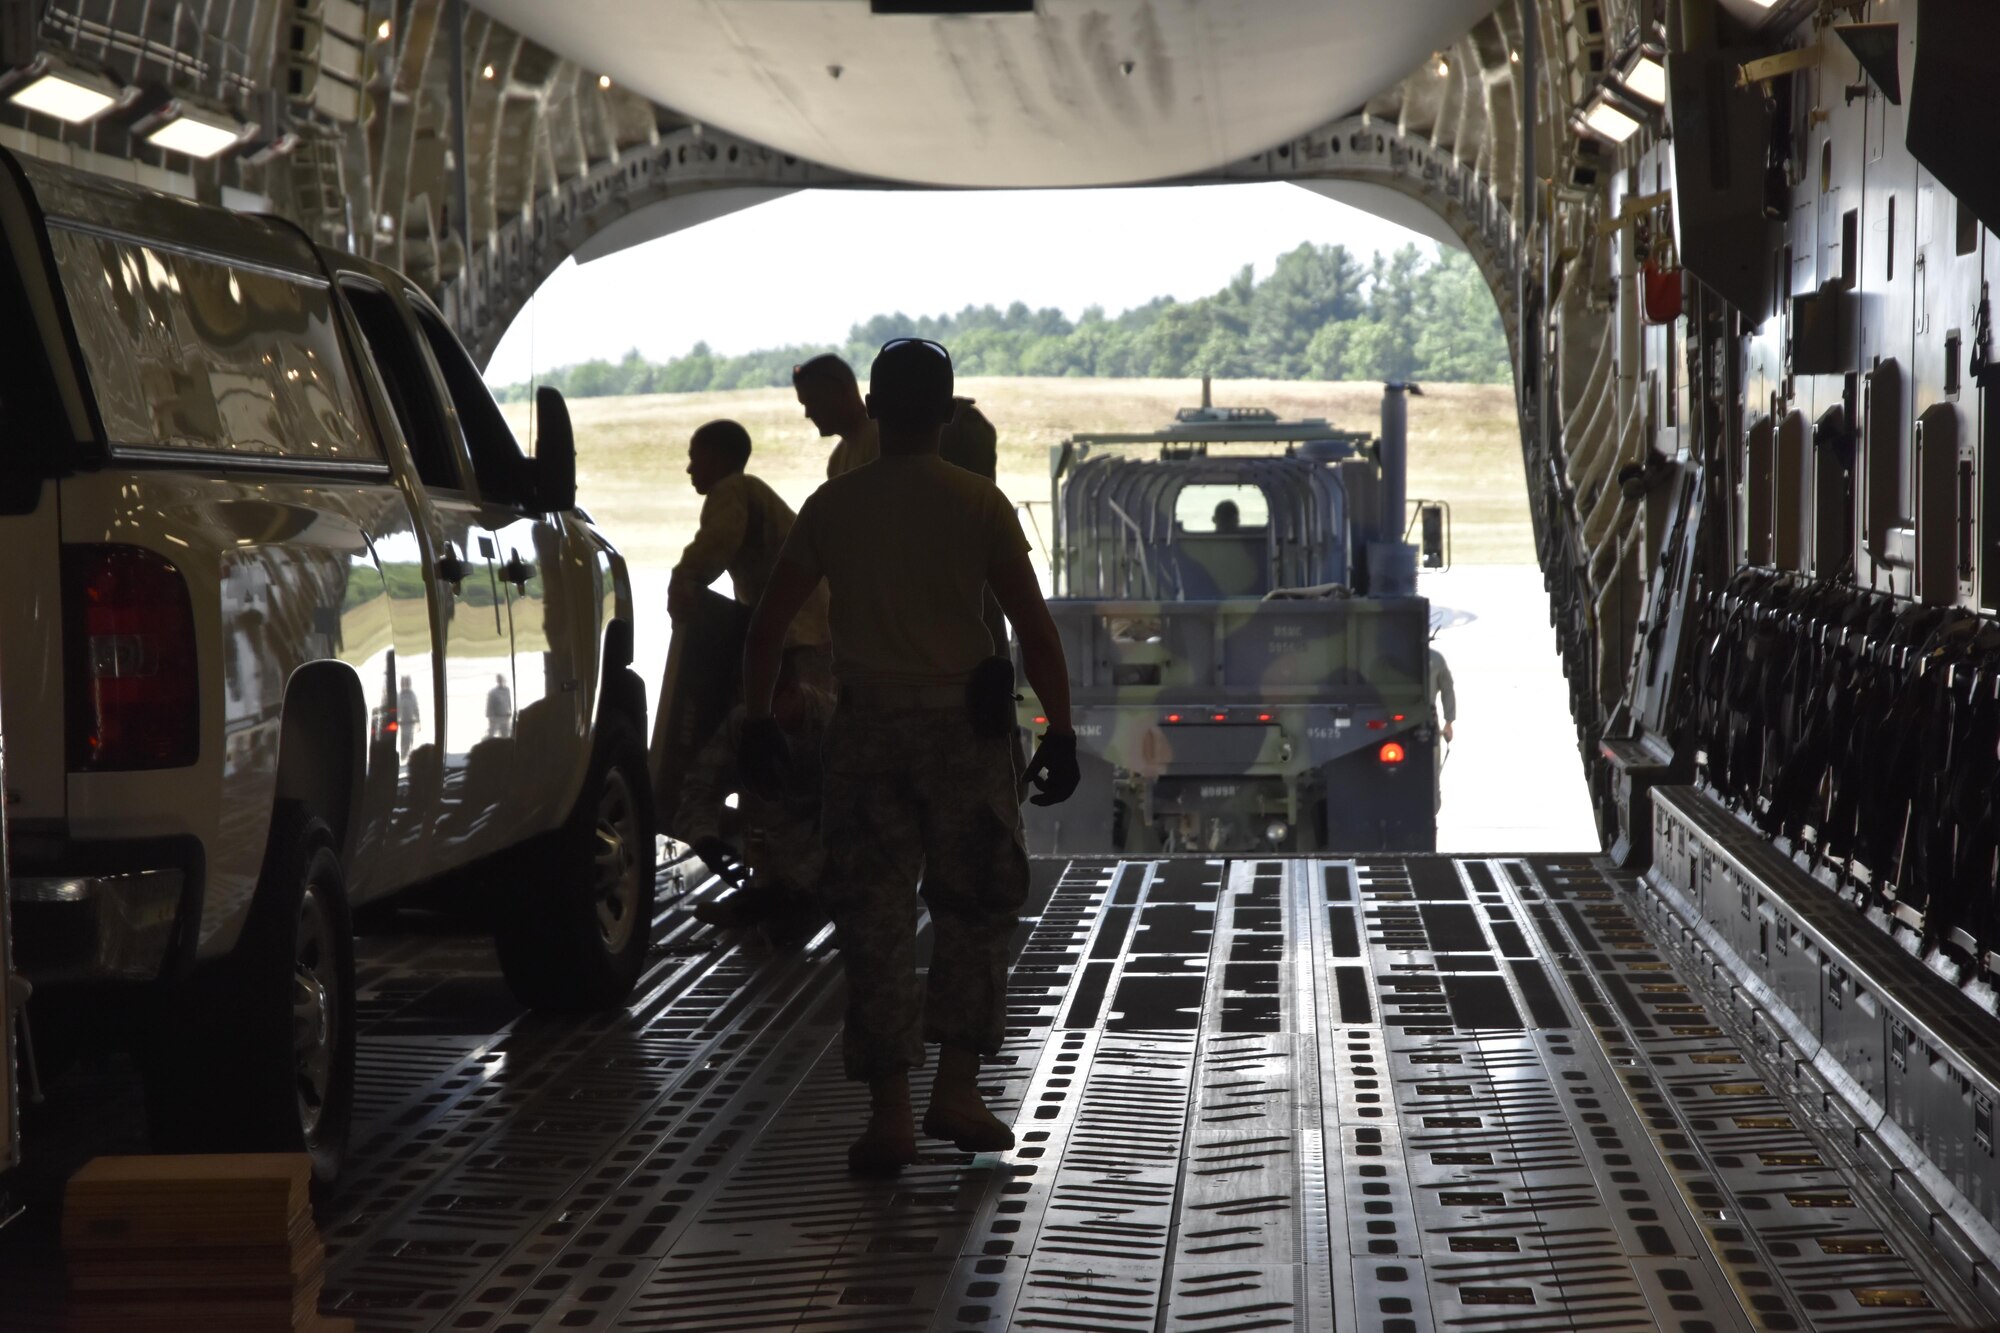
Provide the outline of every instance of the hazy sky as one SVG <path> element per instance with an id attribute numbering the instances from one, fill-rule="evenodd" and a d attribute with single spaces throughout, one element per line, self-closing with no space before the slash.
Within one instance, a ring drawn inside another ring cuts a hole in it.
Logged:
<path id="1" fill-rule="evenodd" d="M 973 304 L 1056 306 L 1073 316 L 1094 303 L 1113 313 L 1164 294 L 1187 300 L 1219 289 L 1246 262 L 1267 274 L 1276 255 L 1305 241 L 1343 244 L 1360 257 L 1422 239 L 1400 227 L 1286 183 L 1071 191 L 943 192 L 806 191 L 581 266 L 566 262 L 504 336 L 487 371 L 494 384 L 520 382 L 539 370 L 599 357 L 615 359 L 634 346 L 654 361 L 685 353 L 697 340 L 730 354 L 792 343 L 842 341 L 853 323 L 878 313 L 939 314 Z M 831 265 L 804 252 L 808 239 L 838 257 Z"/>

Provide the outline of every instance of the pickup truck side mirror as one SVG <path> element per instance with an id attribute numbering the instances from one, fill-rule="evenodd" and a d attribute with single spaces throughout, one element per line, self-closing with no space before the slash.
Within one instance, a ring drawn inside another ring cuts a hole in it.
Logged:
<path id="1" fill-rule="evenodd" d="M 543 386 L 536 391 L 538 431 L 530 467 L 531 485 L 535 507 L 545 512 L 562 512 L 574 508 L 576 501 L 576 452 L 571 419 L 561 393 L 553 387 Z"/>

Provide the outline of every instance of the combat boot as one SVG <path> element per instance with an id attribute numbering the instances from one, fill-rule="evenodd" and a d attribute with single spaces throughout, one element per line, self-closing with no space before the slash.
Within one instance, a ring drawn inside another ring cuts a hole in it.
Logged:
<path id="1" fill-rule="evenodd" d="M 849 1172 L 859 1176 L 874 1177 L 892 1176 L 917 1160 L 914 1125 L 906 1072 L 893 1074 L 870 1082 L 871 1109 L 868 1124 L 862 1135 L 848 1147 Z"/>
<path id="2" fill-rule="evenodd" d="M 998 1152 L 1012 1149 L 1016 1142 L 1013 1130 L 986 1107 L 978 1089 L 979 1056 L 976 1050 L 941 1044 L 931 1098 L 922 1126 L 926 1136 L 947 1140 L 964 1152 Z"/>

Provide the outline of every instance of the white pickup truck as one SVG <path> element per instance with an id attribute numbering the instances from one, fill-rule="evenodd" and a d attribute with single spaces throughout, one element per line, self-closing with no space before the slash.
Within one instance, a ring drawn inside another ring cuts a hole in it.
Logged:
<path id="1" fill-rule="evenodd" d="M 451 872 L 491 895 L 505 977 L 524 1004 L 556 1008 L 615 1007 L 630 994 L 648 947 L 655 859 L 641 683 L 631 671 L 632 603 L 624 562 L 575 506 L 575 450 L 560 395 L 543 391 L 535 456 L 524 455 L 446 320 L 398 273 L 318 246 L 286 221 L 208 207 L 0 152 L 0 319 L 13 349 L 0 361 L 0 643 L 16 963 L 35 989 L 28 1011 L 46 1050 L 112 1032 L 140 1053 L 156 1145 L 172 1149 L 305 1149 L 323 1180 L 338 1172 L 349 1130 L 356 1037 L 352 909 Z"/>

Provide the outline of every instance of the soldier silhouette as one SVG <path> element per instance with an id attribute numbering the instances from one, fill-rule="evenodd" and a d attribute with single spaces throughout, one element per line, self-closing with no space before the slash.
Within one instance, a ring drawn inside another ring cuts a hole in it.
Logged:
<path id="1" fill-rule="evenodd" d="M 874 460 L 879 454 L 878 425 L 868 412 L 852 367 L 839 356 L 828 352 L 794 367 L 793 378 L 795 393 L 807 417 L 823 437 L 838 436 L 838 441 L 828 458 L 827 476 L 830 480 Z"/>
<path id="2" fill-rule="evenodd" d="M 412 686 L 411 676 L 403 675 L 401 679 L 397 708 L 399 750 L 401 759 L 407 759 L 414 744 L 415 734 L 423 722 L 419 698 Z"/>
<path id="3" fill-rule="evenodd" d="M 486 706 L 489 738 L 510 738 L 513 733 L 514 718 L 512 693 L 505 674 L 496 674 L 494 687 L 488 692 Z"/>
<path id="4" fill-rule="evenodd" d="M 695 598 L 724 571 L 730 573 L 734 599 L 750 607 L 758 601 L 796 517 L 794 511 L 766 482 L 746 471 L 753 445 L 747 430 L 733 420 L 719 419 L 700 425 L 689 438 L 687 474 L 695 491 L 705 498 L 697 530 L 670 576 L 668 606 L 670 618 L 683 621 L 692 610 Z M 824 591 L 811 596 L 790 628 L 789 643 L 798 647 L 822 649 L 827 642 Z M 816 684 L 824 684 L 824 672 L 815 661 L 804 661 Z"/>
<path id="5" fill-rule="evenodd" d="M 828 865 L 820 886 L 842 950 L 848 991 L 843 1051 L 847 1076 L 869 1084 L 872 1115 L 848 1153 L 851 1171 L 890 1174 L 916 1159 L 908 1071 L 925 1064 L 927 1042 L 941 1048 L 923 1131 L 969 1152 L 1011 1148 L 1014 1132 L 986 1108 L 977 1088 L 980 1059 L 997 1053 L 1003 1036 L 1010 940 L 1029 887 L 1015 756 L 1011 665 L 999 657 L 981 613 L 989 585 L 1020 640 L 1026 672 L 1050 725 L 1025 775 L 1046 806 L 1069 798 L 1079 779 L 1063 648 L 1041 593 L 1014 508 L 994 484 L 938 457 L 940 433 L 953 414 L 951 358 L 937 343 L 905 338 L 883 346 L 872 367 L 867 409 L 879 429 L 880 458 L 825 483 L 804 505 L 750 625 L 744 655 L 743 769 L 758 786 L 775 787 L 789 759 L 784 734 L 771 713 L 785 627 L 823 577 L 829 585 L 832 644 L 840 697 L 824 743 L 822 823 Z M 915 970 L 915 896 L 919 881 L 935 932 L 932 966 L 921 990 Z"/>

